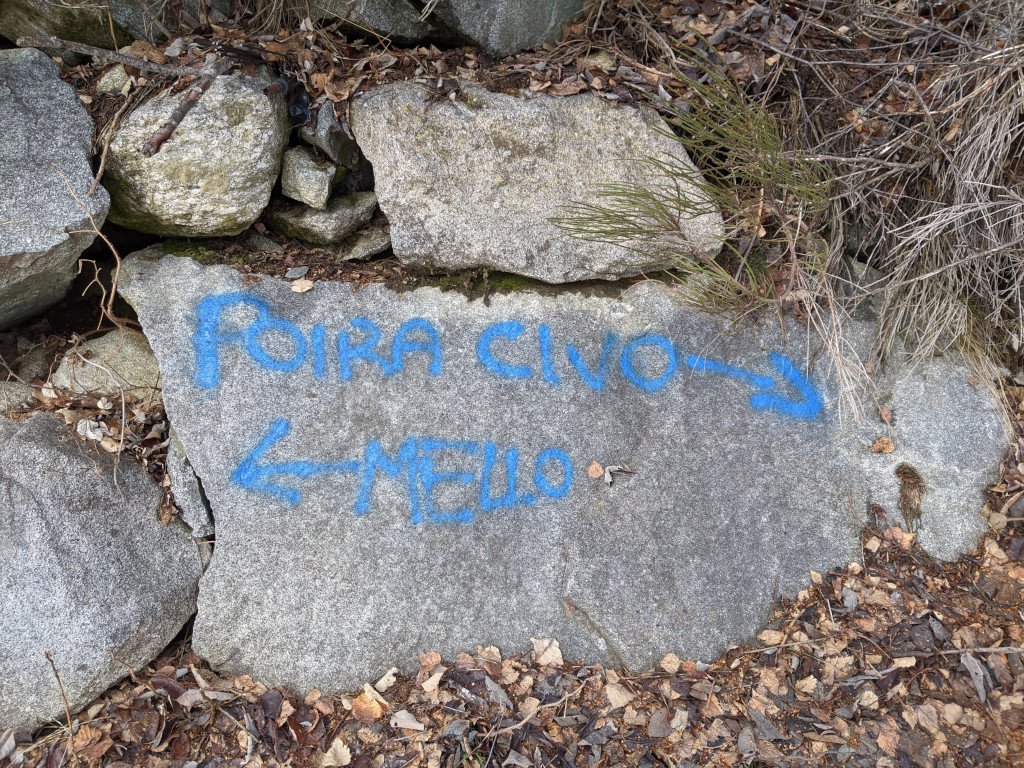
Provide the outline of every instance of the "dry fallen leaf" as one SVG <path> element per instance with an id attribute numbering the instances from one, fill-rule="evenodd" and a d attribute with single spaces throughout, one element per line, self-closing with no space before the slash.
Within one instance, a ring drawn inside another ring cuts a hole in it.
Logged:
<path id="1" fill-rule="evenodd" d="M 382 676 L 374 685 L 374 687 L 377 691 L 382 693 L 395 684 L 397 675 L 399 671 L 397 667 L 392 667 L 389 671 Z"/>
<path id="2" fill-rule="evenodd" d="M 534 648 L 537 664 L 540 666 L 546 666 L 550 665 L 560 667 L 563 665 L 563 659 L 558 641 L 552 638 L 531 638 Z"/>
<path id="3" fill-rule="evenodd" d="M 541 704 L 540 700 L 534 697 L 528 697 L 519 703 L 518 708 L 520 714 L 525 720 L 531 717 L 538 711 Z"/>
<path id="4" fill-rule="evenodd" d="M 365 723 L 369 723 L 380 718 L 383 714 L 384 708 L 380 701 L 376 698 L 368 695 L 366 690 L 370 686 L 365 686 L 364 691 L 352 701 L 352 711 L 355 717 L 360 721 Z"/>
<path id="5" fill-rule="evenodd" d="M 529 768 L 534 764 L 527 757 L 515 750 L 510 750 L 508 755 L 502 764 L 502 768 L 509 765 L 516 766 L 516 768 Z"/>
<path id="6" fill-rule="evenodd" d="M 280 714 L 277 720 L 277 725 L 282 728 L 288 717 L 289 717 L 297 711 L 286 698 L 282 703 Z"/>
<path id="7" fill-rule="evenodd" d="M 109 453 L 118 453 L 122 447 L 121 441 L 110 436 L 104 436 L 99 442 L 100 447 Z"/>
<path id="8" fill-rule="evenodd" d="M 632 701 L 636 697 L 625 686 L 618 684 L 609 684 L 605 686 L 605 695 L 612 710 L 622 707 Z"/>
<path id="9" fill-rule="evenodd" d="M 895 757 L 900 735 L 896 729 L 882 730 L 877 737 L 878 745 L 888 756 Z"/>
<path id="10" fill-rule="evenodd" d="M 893 441 L 889 437 L 883 436 L 877 439 L 871 449 L 872 453 L 881 453 L 885 454 L 892 453 L 895 448 Z"/>
<path id="11" fill-rule="evenodd" d="M 864 688 L 859 695 L 857 699 L 857 704 L 863 709 L 877 709 L 879 705 L 879 698 L 876 692 L 870 688 Z"/>
<path id="12" fill-rule="evenodd" d="M 593 460 L 590 464 L 587 471 L 589 477 L 593 479 L 600 479 L 604 474 L 604 467 L 600 463 L 595 460 Z"/>
<path id="13" fill-rule="evenodd" d="M 189 689 L 175 699 L 176 702 L 181 706 L 187 709 L 197 706 L 203 703 L 202 691 L 197 688 L 195 689 Z"/>
<path id="14" fill-rule="evenodd" d="M 301 278 L 291 283 L 290 286 L 291 291 L 299 293 L 304 293 L 310 291 L 314 287 L 315 283 L 314 281 L 307 278 Z"/>
<path id="15" fill-rule="evenodd" d="M 321 764 L 324 768 L 331 768 L 348 766 L 351 762 L 351 752 L 349 748 L 343 741 L 341 737 L 335 739 L 330 748 L 323 756 Z"/>
<path id="16" fill-rule="evenodd" d="M 626 724 L 645 728 L 648 724 L 648 719 L 645 713 L 639 712 L 631 705 L 627 705 L 624 711 L 623 720 Z"/>
<path id="17" fill-rule="evenodd" d="M 785 633 L 777 630 L 764 630 L 758 635 L 758 639 L 767 646 L 772 646 L 777 645 L 783 642 L 785 638 Z"/>
<path id="18" fill-rule="evenodd" d="M 672 734 L 671 720 L 671 716 L 668 709 L 663 708 L 655 711 L 652 715 L 648 724 L 647 735 L 652 738 L 664 738 Z"/>
<path id="19" fill-rule="evenodd" d="M 416 730 L 420 731 L 425 730 L 424 724 L 419 721 L 413 714 L 404 709 L 397 712 L 391 717 L 390 722 L 391 727 L 412 730 Z"/>
<path id="20" fill-rule="evenodd" d="M 679 670 L 682 663 L 679 657 L 675 654 L 670 652 L 663 657 L 659 664 L 662 669 L 669 674 L 676 674 Z"/>
<path id="21" fill-rule="evenodd" d="M 794 684 L 794 688 L 801 693 L 810 694 L 814 692 L 819 682 L 814 676 L 808 676 L 799 680 Z"/>
<path id="22" fill-rule="evenodd" d="M 420 669 L 418 679 L 421 681 L 427 678 L 435 667 L 441 663 L 441 654 L 432 651 L 421 654 L 418 658 Z"/>
<path id="23" fill-rule="evenodd" d="M 438 689 L 441 679 L 446 670 L 443 666 L 441 669 L 427 679 L 423 681 L 421 685 L 424 691 L 431 693 Z"/>

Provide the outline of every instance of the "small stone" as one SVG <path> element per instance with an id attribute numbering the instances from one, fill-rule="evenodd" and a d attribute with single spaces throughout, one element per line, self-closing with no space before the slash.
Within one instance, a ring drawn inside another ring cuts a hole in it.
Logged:
<path id="1" fill-rule="evenodd" d="M 123 65 L 118 64 L 105 72 L 97 83 L 96 88 L 97 93 L 106 94 L 120 93 L 125 85 L 129 81 L 129 77 Z"/>
<path id="2" fill-rule="evenodd" d="M 372 221 L 368 226 L 347 238 L 341 245 L 335 253 L 335 260 L 340 261 L 358 260 L 375 256 L 389 248 L 391 244 L 389 226 L 382 216 L 379 220 Z"/>
<path id="3" fill-rule="evenodd" d="M 254 251 L 278 254 L 284 253 L 284 248 L 278 243 L 270 238 L 263 235 L 256 231 L 250 230 L 245 239 L 245 245 Z"/>
<path id="4" fill-rule="evenodd" d="M 282 193 L 286 196 L 304 203 L 315 209 L 324 209 L 337 179 L 337 168 L 332 164 L 318 160 L 312 152 L 304 147 L 296 147 L 285 151 L 283 158 L 281 177 Z"/>
<path id="5" fill-rule="evenodd" d="M 300 136 L 307 142 L 323 151 L 333 162 L 346 169 L 355 169 L 362 155 L 355 140 L 347 135 L 337 119 L 332 102 L 327 102 L 317 109 L 315 117 L 310 123 L 300 129 Z"/>
<path id="6" fill-rule="evenodd" d="M 336 245 L 369 221 L 376 209 L 377 201 L 374 192 L 364 192 L 337 197 L 331 200 L 323 211 L 303 205 L 297 205 L 277 212 L 270 216 L 267 223 L 270 228 L 279 233 L 318 245 Z"/>
<path id="7" fill-rule="evenodd" d="M 300 266 L 289 269 L 285 274 L 285 279 L 297 279 L 306 275 L 309 270 L 309 266 Z"/>
<path id="8" fill-rule="evenodd" d="M 111 194 L 110 220 L 129 229 L 163 236 L 212 237 L 238 234 L 254 223 L 266 206 L 280 171 L 282 153 L 288 136 L 288 117 L 285 102 L 280 96 L 268 97 L 263 91 L 267 81 L 229 73 L 217 78 L 171 136 L 151 158 L 143 154 L 144 145 L 177 106 L 182 96 L 168 90 L 143 103 L 121 121 L 109 146 L 103 184 Z"/>
<path id="9" fill-rule="evenodd" d="M 156 359 L 144 335 L 138 331 L 110 331 L 102 337 L 86 342 L 66 355 L 50 380 L 52 386 L 81 394 L 103 395 L 109 397 L 119 396 L 122 392 L 132 394 L 138 401 L 156 403 L 162 402 L 161 378 Z"/>

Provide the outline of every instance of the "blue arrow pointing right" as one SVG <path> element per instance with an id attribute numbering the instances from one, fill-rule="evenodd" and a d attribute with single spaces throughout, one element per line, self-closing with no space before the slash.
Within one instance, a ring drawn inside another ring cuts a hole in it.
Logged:
<path id="1" fill-rule="evenodd" d="M 783 382 L 772 376 L 762 375 L 720 362 L 692 355 L 686 359 L 686 365 L 696 372 L 718 373 L 743 381 L 763 391 L 754 393 L 750 398 L 751 406 L 758 410 L 774 412 L 800 420 L 814 420 L 822 412 L 824 405 L 821 394 L 810 380 L 783 354 L 771 351 L 769 358 L 780 377 L 799 393 L 800 399 L 790 399 L 782 394 Z"/>

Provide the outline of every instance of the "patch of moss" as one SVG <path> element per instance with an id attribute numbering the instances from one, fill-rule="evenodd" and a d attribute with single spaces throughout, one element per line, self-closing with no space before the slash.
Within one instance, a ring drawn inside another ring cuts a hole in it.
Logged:
<path id="1" fill-rule="evenodd" d="M 171 239 L 163 242 L 161 246 L 168 254 L 187 257 L 205 266 L 216 264 L 225 263 L 224 254 L 216 250 L 189 240 L 181 239 Z"/>
<path id="2" fill-rule="evenodd" d="M 493 273 L 489 276 L 491 289 L 495 292 L 503 293 L 516 292 L 538 288 L 540 284 L 539 281 L 520 275 L 508 273 Z"/>
<path id="3" fill-rule="evenodd" d="M 437 282 L 437 286 L 443 290 L 462 291 L 469 290 L 472 286 L 472 278 L 463 273 L 458 272 L 456 273 L 450 273 L 434 276 L 434 278 Z M 426 282 L 430 283 L 430 277 Z"/>

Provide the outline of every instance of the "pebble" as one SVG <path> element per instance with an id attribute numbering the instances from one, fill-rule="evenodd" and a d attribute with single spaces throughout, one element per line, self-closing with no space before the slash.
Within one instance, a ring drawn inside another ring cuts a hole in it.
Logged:
<path id="1" fill-rule="evenodd" d="M 294 279 L 301 278 L 306 275 L 309 270 L 309 266 L 300 266 L 289 269 L 286 273 L 284 278 L 289 279 Z"/>

